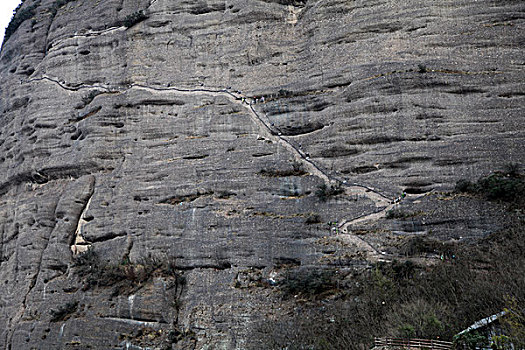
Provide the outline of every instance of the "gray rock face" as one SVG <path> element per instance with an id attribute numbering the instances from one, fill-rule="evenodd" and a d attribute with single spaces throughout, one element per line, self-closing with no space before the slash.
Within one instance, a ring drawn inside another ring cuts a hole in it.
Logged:
<path id="1" fill-rule="evenodd" d="M 450 190 L 459 178 L 476 178 L 511 162 L 524 161 L 524 1 L 357 1 L 211 0 L 205 1 L 131 0 L 83 1 L 26 0 L 22 8 L 36 5 L 34 17 L 24 21 L 1 48 L 0 69 L 0 347 L 8 349 L 128 348 L 247 348 L 251 325 L 261 318 L 279 317 L 279 298 L 262 281 L 271 281 L 281 265 L 325 265 L 332 262 L 333 249 L 326 249 L 326 238 L 340 240 L 338 255 L 355 257 L 349 265 L 380 258 L 369 243 L 352 234 L 352 227 L 380 219 L 404 190 L 411 201 L 428 192 Z M 78 260 L 90 246 L 100 261 L 86 266 L 106 270 L 117 264 L 134 286 L 121 289 L 123 282 L 105 283 L 109 272 L 99 271 L 100 280 L 88 283 Z M 187 284 L 178 287 L 174 275 L 156 267 L 148 277 L 139 278 L 140 269 L 155 259 L 175 261 L 177 271 L 183 271 Z M 462 221 L 475 220 L 473 235 L 495 230 L 501 223 L 483 223 L 483 216 L 462 215 Z M 433 222 L 445 240 L 453 233 Z M 405 227 L 392 227 L 392 231 L 411 231 Z M 340 183 L 341 194 L 330 193 Z"/>

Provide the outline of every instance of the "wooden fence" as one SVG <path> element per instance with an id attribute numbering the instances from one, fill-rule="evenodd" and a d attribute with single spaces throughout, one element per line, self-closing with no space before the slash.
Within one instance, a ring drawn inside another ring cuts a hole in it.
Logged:
<path id="1" fill-rule="evenodd" d="M 451 350 L 453 343 L 451 342 L 437 340 L 423 339 L 411 339 L 389 338 L 375 338 L 374 342 L 375 346 L 386 346 L 407 349 L 415 349 L 438 350 Z"/>

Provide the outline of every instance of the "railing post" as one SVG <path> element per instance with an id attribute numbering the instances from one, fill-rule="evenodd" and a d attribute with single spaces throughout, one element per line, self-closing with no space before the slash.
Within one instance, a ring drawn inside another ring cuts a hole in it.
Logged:
<path id="1" fill-rule="evenodd" d="M 374 337 L 374 344 L 377 346 L 388 346 L 398 348 L 410 349 L 419 350 L 452 350 L 452 342 L 430 339 L 421 339 L 417 338 L 411 339 L 410 338 L 406 339 L 386 337 Z"/>

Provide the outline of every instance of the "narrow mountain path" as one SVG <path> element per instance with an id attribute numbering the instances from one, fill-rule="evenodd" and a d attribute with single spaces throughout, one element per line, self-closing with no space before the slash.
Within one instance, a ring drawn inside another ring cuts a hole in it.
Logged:
<path id="1" fill-rule="evenodd" d="M 344 219 L 337 226 L 339 235 L 346 241 L 352 241 L 358 246 L 363 246 L 364 250 L 374 255 L 381 254 L 362 238 L 348 233 L 348 229 L 351 225 L 368 221 L 375 221 L 382 217 L 404 198 L 400 197 L 394 199 L 389 197 L 378 190 L 366 185 L 355 183 L 349 183 L 348 180 L 339 178 L 330 174 L 310 158 L 307 154 L 265 121 L 255 108 L 256 104 L 252 104 L 253 97 L 244 95 L 232 89 L 186 88 L 170 86 L 152 86 L 140 83 L 134 83 L 124 86 L 113 86 L 106 84 L 95 84 L 91 85 L 81 84 L 69 84 L 62 80 L 46 76 L 39 78 L 31 78 L 27 82 L 45 81 L 56 84 L 67 91 L 98 90 L 104 93 L 125 93 L 132 89 L 144 90 L 153 93 L 177 93 L 183 95 L 207 95 L 215 97 L 227 97 L 231 102 L 242 106 L 248 113 L 252 121 L 259 128 L 259 134 L 267 139 L 279 144 L 291 153 L 296 161 L 300 162 L 308 172 L 319 178 L 328 186 L 337 185 L 344 189 L 345 196 L 362 196 L 371 200 L 378 210 L 357 217 Z"/>
<path id="2" fill-rule="evenodd" d="M 232 92 L 226 89 L 222 90 L 198 89 L 183 89 L 175 87 L 161 88 L 148 86 L 140 84 L 132 84 L 132 86 L 141 89 L 152 92 L 173 91 L 184 94 L 205 93 L 214 96 L 225 95 L 233 102 L 241 105 L 248 110 L 253 123 L 259 127 L 259 133 L 263 136 L 272 141 L 280 144 L 294 156 L 295 160 L 300 162 L 309 173 L 323 180 L 326 185 L 338 184 L 344 188 L 345 194 L 349 196 L 360 195 L 372 200 L 378 209 L 377 211 L 351 219 L 346 219 L 338 225 L 338 239 L 343 243 L 352 245 L 361 251 L 366 253 L 368 258 L 373 261 L 384 260 L 384 258 L 378 250 L 365 240 L 359 236 L 348 233 L 348 227 L 353 224 L 361 222 L 376 220 L 382 217 L 400 201 L 401 197 L 395 200 L 388 197 L 379 191 L 368 186 L 355 183 L 349 183 L 345 180 L 339 179 L 331 175 L 310 159 L 306 153 L 292 143 L 279 132 L 269 126 L 255 109 L 253 104 L 246 101 L 253 98 L 244 95 Z"/>
<path id="3" fill-rule="evenodd" d="M 47 53 L 50 53 L 55 50 L 59 49 L 59 45 L 63 42 L 74 39 L 83 38 L 87 38 L 99 36 L 109 34 L 113 34 L 117 32 L 124 32 L 127 28 L 123 26 L 118 27 L 117 25 L 112 27 L 98 31 L 94 31 L 90 30 L 83 33 L 76 33 L 72 35 L 67 36 L 55 39 L 55 40 L 48 44 L 50 47 Z"/>

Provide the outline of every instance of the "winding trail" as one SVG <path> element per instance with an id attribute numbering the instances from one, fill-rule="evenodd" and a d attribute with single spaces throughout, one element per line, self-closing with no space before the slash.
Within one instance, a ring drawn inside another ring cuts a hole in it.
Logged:
<path id="1" fill-rule="evenodd" d="M 88 31 L 85 33 L 76 33 L 70 36 L 55 39 L 55 40 L 50 43 L 50 47 L 47 51 L 47 54 L 54 50 L 60 49 L 58 45 L 63 42 L 74 39 L 81 38 L 86 38 L 98 36 L 116 32 L 125 31 L 127 27 L 119 26 L 121 27 L 115 26 L 103 30 L 97 31 Z"/>
<path id="2" fill-rule="evenodd" d="M 168 86 L 151 86 L 140 83 L 134 83 L 123 86 L 113 86 L 101 83 L 92 85 L 80 84 L 68 84 L 62 80 L 44 75 L 39 78 L 31 78 L 27 82 L 47 81 L 56 84 L 67 91 L 98 90 L 104 93 L 121 94 L 133 89 L 137 89 L 155 93 L 176 93 L 184 95 L 209 95 L 214 97 L 225 96 L 232 102 L 240 105 L 247 110 L 252 121 L 259 129 L 259 133 L 268 139 L 280 144 L 292 154 L 296 160 L 302 164 L 309 173 L 321 179 L 328 186 L 336 184 L 342 187 L 346 195 L 350 196 L 354 195 L 363 196 L 373 201 L 377 210 L 371 213 L 364 214 L 357 217 L 345 219 L 337 225 L 340 238 L 348 243 L 351 241 L 357 246 L 377 257 L 381 253 L 362 238 L 348 233 L 349 227 L 354 224 L 376 220 L 382 217 L 398 203 L 402 200 L 401 196 L 395 199 L 389 197 L 378 190 L 366 185 L 355 183 L 350 183 L 345 179 L 339 178 L 330 174 L 315 162 L 302 150 L 281 134 L 279 130 L 269 125 L 256 110 L 251 102 L 254 98 L 229 89 L 187 88 Z"/>
<path id="3" fill-rule="evenodd" d="M 253 98 L 238 93 L 234 93 L 227 89 L 215 90 L 201 88 L 193 89 L 186 89 L 174 87 L 153 87 L 140 84 L 132 84 L 133 87 L 153 92 L 169 92 L 174 91 L 185 94 L 202 93 L 214 96 L 222 95 L 226 95 L 232 102 L 240 104 L 247 109 L 252 120 L 259 128 L 261 134 L 265 137 L 273 141 L 281 144 L 285 149 L 289 150 L 296 160 L 302 163 L 308 172 L 324 181 L 326 185 L 338 184 L 344 188 L 346 195 L 361 195 L 366 197 L 373 201 L 379 210 L 372 213 L 363 215 L 356 218 L 346 219 L 337 226 L 345 233 L 349 225 L 356 223 L 376 219 L 382 216 L 395 205 L 394 200 L 377 190 L 366 185 L 355 183 L 348 183 L 347 180 L 339 178 L 330 174 L 312 160 L 311 160 L 307 154 L 282 135 L 278 130 L 269 126 L 255 109 L 253 104 L 245 101 Z"/>

